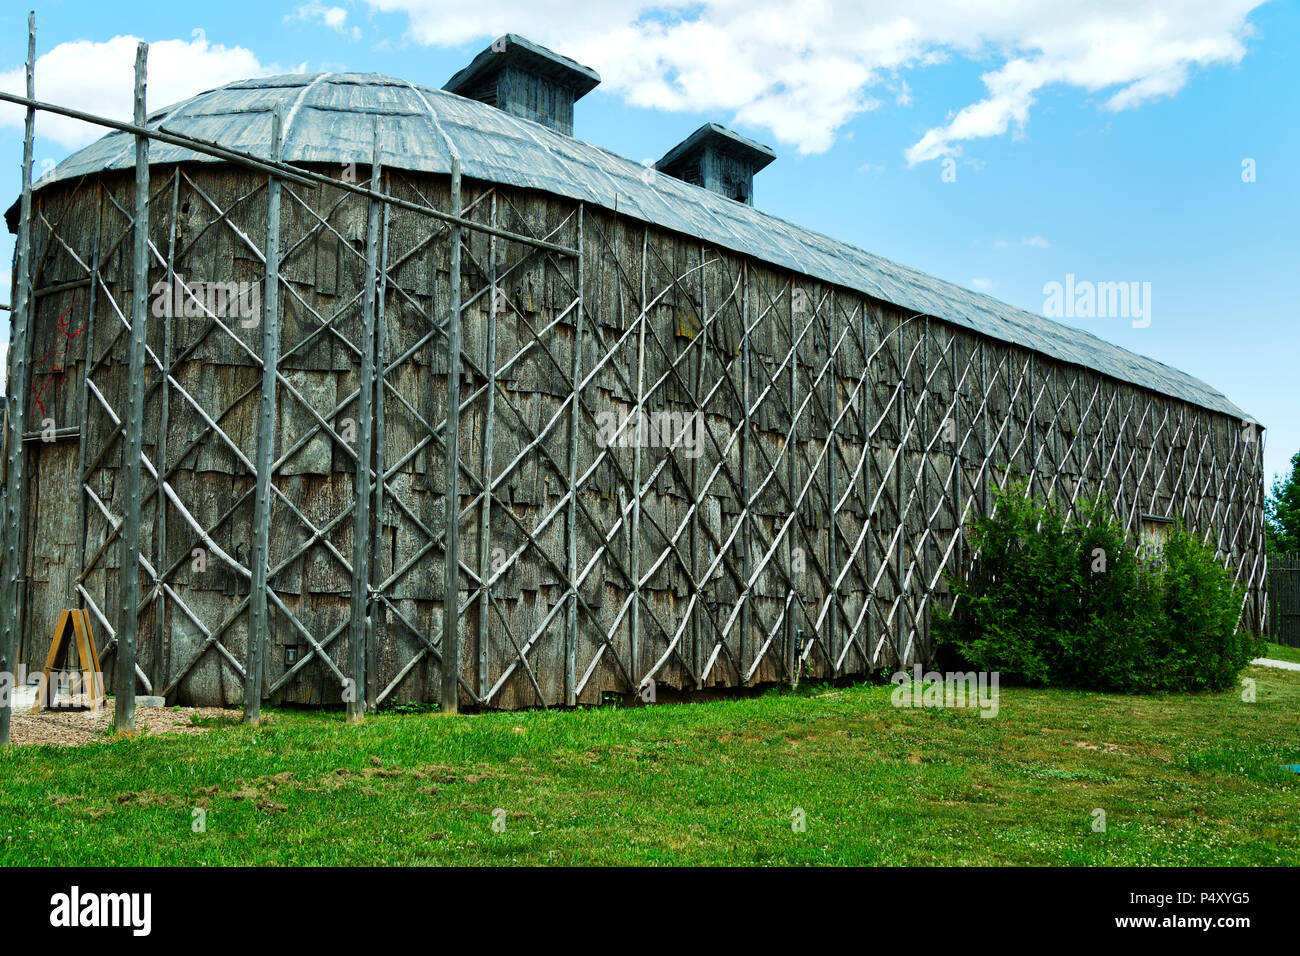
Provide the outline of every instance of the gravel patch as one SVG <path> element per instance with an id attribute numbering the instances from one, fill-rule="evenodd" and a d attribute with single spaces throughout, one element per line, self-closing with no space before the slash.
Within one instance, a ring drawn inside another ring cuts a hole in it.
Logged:
<path id="1" fill-rule="evenodd" d="M 1295 671 L 1300 671 L 1300 664 L 1294 662 L 1265 658 L 1258 658 L 1250 661 L 1252 665 Z"/>
<path id="2" fill-rule="evenodd" d="M 15 712 L 11 717 L 10 742 L 16 746 L 79 746 L 91 743 L 107 743 L 112 739 L 110 735 L 115 703 L 110 698 L 99 713 L 86 710 L 49 710 L 38 713 Z M 238 712 L 219 708 L 199 708 L 185 707 L 180 709 L 160 708 L 136 708 L 136 733 L 158 734 L 167 733 L 200 734 L 208 728 L 193 725 L 192 716 L 238 718 Z"/>

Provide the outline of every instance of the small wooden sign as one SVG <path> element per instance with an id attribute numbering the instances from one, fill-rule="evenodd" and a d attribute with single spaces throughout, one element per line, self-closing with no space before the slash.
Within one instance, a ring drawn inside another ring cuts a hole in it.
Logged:
<path id="1" fill-rule="evenodd" d="M 70 630 L 75 642 L 81 674 L 81 693 L 84 706 L 97 710 L 104 704 L 104 690 L 99 672 L 98 657 L 88 612 L 82 609 L 66 609 L 61 612 L 52 637 L 51 646 L 43 669 L 44 685 L 38 692 L 33 712 L 38 712 L 46 708 L 53 693 L 51 682 L 51 673 L 58 659 Z"/>

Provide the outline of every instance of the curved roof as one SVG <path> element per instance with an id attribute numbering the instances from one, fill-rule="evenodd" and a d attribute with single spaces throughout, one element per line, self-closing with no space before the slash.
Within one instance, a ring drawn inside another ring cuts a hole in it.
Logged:
<path id="1" fill-rule="evenodd" d="M 451 157 L 458 156 L 464 176 L 511 186 L 536 189 L 597 205 L 837 285 L 1004 340 L 1209 409 L 1245 419 L 1250 417 L 1215 389 L 1177 369 L 1110 344 L 1100 338 L 879 257 L 748 206 L 643 167 L 639 163 L 474 100 L 378 74 L 324 73 L 287 75 L 238 81 L 150 114 L 147 124 L 269 158 L 272 107 L 283 104 L 285 162 L 342 164 L 369 161 L 377 132 L 383 164 L 416 171 L 449 174 Z M 132 169 L 135 149 L 131 134 L 115 131 L 64 160 L 39 182 L 37 187 L 102 171 Z M 151 164 L 221 160 L 154 140 L 149 151 Z"/>

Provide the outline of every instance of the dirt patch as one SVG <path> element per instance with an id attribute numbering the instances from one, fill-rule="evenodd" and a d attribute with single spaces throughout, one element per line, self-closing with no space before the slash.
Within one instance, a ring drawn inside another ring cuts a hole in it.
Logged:
<path id="1" fill-rule="evenodd" d="M 114 801 L 119 804 L 146 807 L 162 805 L 167 806 L 180 806 L 182 802 L 178 796 L 158 794 L 147 790 L 139 792 L 126 792 L 118 794 Z"/>
<path id="2" fill-rule="evenodd" d="M 16 746 L 37 746 L 44 745 L 73 746 L 109 742 L 115 703 L 111 698 L 99 713 L 89 711 L 49 710 L 34 714 L 15 712 L 11 718 L 11 743 Z M 228 716 L 231 712 L 220 708 L 136 708 L 136 733 L 149 734 L 174 733 L 196 734 L 205 732 L 207 728 L 193 725 L 192 717 L 209 718 Z"/>
<path id="3" fill-rule="evenodd" d="M 1128 756 L 1131 755 L 1116 744 L 1108 742 L 1104 742 L 1097 744 L 1085 741 L 1076 741 L 1073 745 L 1077 748 L 1089 750 L 1112 755 Z"/>

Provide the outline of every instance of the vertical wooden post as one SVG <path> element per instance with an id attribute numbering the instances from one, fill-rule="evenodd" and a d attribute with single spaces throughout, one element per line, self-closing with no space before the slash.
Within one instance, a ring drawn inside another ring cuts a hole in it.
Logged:
<path id="1" fill-rule="evenodd" d="M 981 394 L 983 398 L 982 427 L 982 475 L 981 488 L 983 504 L 983 513 L 986 517 L 991 514 L 991 497 L 989 487 L 989 479 L 992 466 L 992 450 L 990 446 L 989 424 L 990 396 L 987 367 L 986 344 L 982 337 L 979 343 Z"/>
<path id="2" fill-rule="evenodd" d="M 15 259 L 11 333 L 9 347 L 9 372 L 6 391 L 7 417 L 3 531 L 2 535 L 3 597 L 8 606 L 0 623 L 0 671 L 13 672 L 17 648 L 22 562 L 18 546 L 22 524 L 25 518 L 24 435 L 29 393 L 28 343 L 30 299 L 30 230 L 32 198 L 32 171 L 35 109 L 29 106 L 26 111 L 21 179 L 20 217 Z M 27 20 L 29 29 L 26 68 L 26 96 L 34 100 L 35 40 L 35 20 L 32 12 Z M 9 743 L 12 700 L 0 707 L 0 747 Z"/>
<path id="3" fill-rule="evenodd" d="M 581 399 L 580 386 L 584 299 L 583 294 L 584 269 L 583 222 L 583 207 L 580 203 L 578 210 L 577 275 L 577 309 L 570 367 L 572 386 L 572 399 L 568 455 L 568 501 L 566 526 L 567 548 L 567 568 L 570 586 L 566 632 L 564 673 L 566 706 L 576 705 L 578 599 L 577 586 L 578 563 L 577 558 L 577 435 L 580 424 L 580 411 Z"/>
<path id="4" fill-rule="evenodd" d="M 142 468 L 144 381 L 148 304 L 149 220 L 149 193 L 148 138 L 138 133 L 135 138 L 136 172 L 133 235 L 133 293 L 123 437 L 122 498 L 125 515 L 121 531 L 121 548 L 116 659 L 114 728 L 119 731 L 134 730 L 136 651 L 138 623 L 140 542 L 140 484 Z M 144 126 L 146 122 L 146 77 L 148 44 L 140 43 L 137 48 L 135 71 L 135 125 Z"/>
<path id="5" fill-rule="evenodd" d="M 385 504 L 385 468 L 386 426 L 384 402 L 385 390 L 385 310 L 388 274 L 388 243 L 391 209 L 387 203 L 382 203 L 378 263 L 375 333 L 372 340 L 375 355 L 374 416 L 375 427 L 372 452 L 373 469 L 376 477 L 372 484 L 373 501 L 370 526 L 371 553 L 369 582 L 373 593 L 377 593 L 383 580 L 383 520 Z M 386 610 L 383 602 L 375 600 L 367 620 L 365 701 L 368 709 L 373 711 L 377 704 L 377 655 L 386 635 Z"/>
<path id="6" fill-rule="evenodd" d="M 932 518 L 933 510 L 929 496 L 931 451 L 934 444 L 934 421 L 931 412 L 932 394 L 930 390 L 932 353 L 931 344 L 930 319 L 926 315 L 923 326 L 922 369 L 923 376 L 920 431 L 922 442 L 920 459 L 921 479 L 920 501 L 925 525 L 920 553 L 913 556 L 920 571 L 919 578 L 924 592 L 920 595 L 921 613 L 921 624 L 918 630 L 918 649 L 924 646 L 927 663 L 929 652 L 929 612 L 932 600 L 930 555 L 932 544 Z"/>
<path id="7" fill-rule="evenodd" d="M 874 626 L 876 611 L 875 579 L 872 564 L 872 540 L 875 536 L 875 516 L 869 507 L 873 498 L 872 470 L 875 463 L 872 445 L 872 418 L 871 413 L 874 391 L 869 372 L 871 351 L 870 320 L 866 301 L 861 302 L 862 326 L 863 373 L 864 377 L 862 422 L 864 451 L 862 503 L 866 509 L 862 521 L 870 526 L 870 531 L 864 533 L 863 552 L 867 589 L 862 598 L 869 605 L 865 607 L 865 669 L 869 672 L 871 663 L 874 659 Z"/>
<path id="8" fill-rule="evenodd" d="M 750 412 L 751 374 L 750 360 L 748 259 L 742 263 L 742 373 L 743 429 L 741 435 L 741 468 L 742 528 L 741 532 L 743 552 L 742 569 L 742 589 L 738 599 L 743 602 L 741 609 L 741 622 L 737 659 L 740 665 L 739 682 L 744 685 L 749 663 L 746 656 L 749 643 L 752 618 L 750 597 L 751 551 L 751 510 L 749 472 L 751 428 Z"/>
<path id="9" fill-rule="evenodd" d="M 1051 365 L 1050 372 L 1052 387 L 1052 419 L 1054 423 L 1051 427 L 1051 451 L 1052 459 L 1050 467 L 1053 477 L 1050 487 L 1056 489 L 1062 466 L 1059 438 L 1062 424 L 1060 420 L 1059 383 L 1059 363 L 1054 361 Z M 1053 501 L 1059 500 L 1059 495 L 1053 495 Z M 1067 521 L 1069 516 L 1067 511 Z"/>
<path id="10" fill-rule="evenodd" d="M 789 325 L 791 350 L 789 384 L 789 407 L 791 416 L 787 452 L 787 491 L 792 502 L 797 493 L 797 467 L 796 456 L 798 437 L 797 373 L 798 367 L 798 333 L 795 315 L 795 288 L 792 282 L 789 297 Z M 791 595 L 786 616 L 785 635 L 786 648 L 783 657 L 787 680 L 792 688 L 797 684 L 796 676 L 799 665 L 796 654 L 796 631 L 793 620 L 794 599 Z M 796 576 L 795 543 L 801 523 L 797 520 L 790 523 L 791 540 L 786 544 L 790 556 L 789 570 L 792 581 Z M 801 290 L 800 302 L 806 302 Z"/>
<path id="11" fill-rule="evenodd" d="M 830 676 L 836 676 L 839 651 L 837 644 L 838 630 L 839 595 L 837 582 L 839 577 L 838 552 L 836 535 L 835 432 L 837 373 L 835 326 L 836 318 L 836 297 L 833 289 L 830 294 L 827 327 L 828 367 L 827 426 L 826 445 L 828 498 L 829 507 L 828 511 L 827 564 L 829 570 L 831 587 L 827 646 L 831 668 Z"/>
<path id="12" fill-rule="evenodd" d="M 960 393 L 960 386 L 975 359 L 973 350 L 960 379 L 957 372 L 959 349 L 957 337 L 950 332 L 948 342 L 951 361 L 948 367 L 949 390 L 952 397 L 951 430 L 954 440 L 949 443 L 949 471 L 953 479 L 952 504 L 952 527 L 949 557 L 953 571 L 959 574 L 964 562 L 964 543 L 961 537 L 961 522 L 965 501 L 975 501 L 975 487 L 966 465 L 968 456 L 963 453 L 969 435 L 973 435 L 974 424 L 973 409 Z M 970 496 L 963 499 L 963 481 Z M 941 573 L 946 574 L 949 566 L 944 562 Z M 951 590 L 944 581 L 944 594 Z M 962 427 L 969 420 L 969 431 Z M 948 610 L 954 606 L 949 602 Z"/>
<path id="13" fill-rule="evenodd" d="M 262 316 L 262 371 L 257 448 L 251 571 L 248 647 L 244 694 L 244 720 L 252 724 L 259 723 L 263 681 L 263 652 L 269 636 L 268 586 L 272 469 L 275 448 L 277 376 L 280 346 L 279 293 L 281 181 L 271 174 L 267 184 L 267 216 L 265 250 L 265 277 Z M 277 102 L 272 115 L 272 160 L 278 163 L 282 155 L 282 108 Z"/>
<path id="14" fill-rule="evenodd" d="M 460 382 L 462 365 L 461 346 L 461 227 L 454 224 L 451 230 L 449 310 L 447 325 L 447 387 L 445 445 L 446 452 L 444 601 L 440 708 L 445 713 L 457 714 L 459 705 L 459 677 L 461 642 L 459 612 L 459 428 Z M 461 169 L 459 157 L 453 156 L 451 166 L 451 213 L 459 219 L 461 215 Z"/>
<path id="15" fill-rule="evenodd" d="M 691 508 L 690 545 L 692 592 L 695 602 L 692 610 L 691 625 L 692 642 L 694 650 L 694 671 L 703 682 L 704 650 L 702 644 L 702 601 L 700 583 L 700 511 L 702 504 L 699 480 L 699 463 L 704 444 L 703 431 L 707 426 L 702 409 L 699 409 L 701 454 L 690 459 Z M 703 245 L 699 246 L 700 259 L 700 319 L 695 328 L 691 347 L 698 345 L 694 361 L 693 392 L 697 402 L 703 398 L 703 377 L 707 354 L 707 336 L 705 329 L 708 317 L 707 273 L 705 269 L 705 250 Z"/>
<path id="16" fill-rule="evenodd" d="M 951 450 L 950 466 L 955 477 L 953 486 L 951 546 L 951 565 L 945 565 L 945 575 L 951 567 L 954 577 L 959 576 L 966 560 L 965 542 L 961 535 L 963 514 L 967 503 L 973 504 L 976 499 L 976 489 L 968 464 L 973 457 L 964 450 L 974 434 L 974 407 L 968 398 L 958 393 L 975 359 L 973 350 L 960 376 L 957 371 L 959 349 L 957 337 L 950 331 L 949 340 L 952 363 L 949 369 L 953 397 L 952 426 L 954 440 Z M 945 586 L 947 610 L 952 610 L 955 598 L 951 596 L 951 587 Z M 963 479 L 966 485 L 964 497 L 962 491 Z"/>
<path id="17" fill-rule="evenodd" d="M 1019 364 L 1014 353 L 1014 347 L 1007 343 L 1005 350 L 1007 374 L 1006 385 L 1007 406 L 1005 435 L 1002 439 L 1006 454 L 1002 456 L 1004 467 L 1004 485 L 1008 482 L 1015 469 L 1015 462 L 1012 455 L 1015 441 L 1015 416 L 1016 410 L 1014 406 L 1015 396 L 1019 389 L 1019 381 L 1013 383 L 1013 374 Z M 998 507 L 995 500 L 994 508 Z"/>
<path id="18" fill-rule="evenodd" d="M 371 198 L 369 202 L 366 244 L 366 269 L 363 304 L 362 349 L 358 403 L 357 441 L 353 522 L 353 550 L 348 675 L 349 685 L 346 696 L 347 718 L 350 723 L 363 720 L 366 703 L 366 654 L 370 625 L 371 512 L 373 500 L 372 477 L 374 425 L 376 312 L 378 255 L 381 203 Z M 376 123 L 372 155 L 371 190 L 379 190 L 382 172 Z"/>
<path id="19" fill-rule="evenodd" d="M 490 548 L 492 499 L 495 396 L 497 387 L 496 370 L 496 329 L 499 294 L 497 272 L 498 266 L 497 237 L 493 234 L 489 239 L 489 259 L 490 301 L 487 323 L 486 368 L 488 376 L 486 400 L 480 456 L 480 472 L 484 488 L 480 514 L 479 539 L 479 565 L 480 589 L 478 597 L 477 641 L 478 663 L 478 693 L 480 698 L 485 698 L 489 690 L 489 623 L 491 607 L 491 597 L 488 582 L 493 574 Z M 497 226 L 497 194 L 494 186 L 491 199 L 490 218 L 493 228 Z"/>
<path id="20" fill-rule="evenodd" d="M 172 309 L 164 309 L 162 317 L 162 345 L 160 353 L 163 370 L 160 379 L 160 413 L 156 449 L 157 485 L 155 492 L 154 562 L 159 578 L 155 594 L 155 624 L 154 635 L 156 652 L 153 656 L 153 682 L 157 687 L 165 684 L 163 648 L 167 638 L 167 593 L 164 589 L 168 545 L 166 497 L 162 489 L 169 472 L 168 437 L 170 418 L 170 397 Z M 175 278 L 175 253 L 179 205 L 180 168 L 173 169 L 166 274 L 166 293 L 170 298 Z M 84 409 L 81 420 L 85 421 Z M 81 431 L 84 437 L 84 423 Z"/>
<path id="21" fill-rule="evenodd" d="M 92 251 L 87 325 L 84 340 L 84 361 L 79 400 L 79 432 L 77 470 L 78 508 L 76 577 L 72 578 L 67 597 L 69 608 L 80 605 L 76 590 L 85 571 L 88 516 L 88 500 L 85 481 L 88 431 L 86 426 L 89 403 L 89 388 L 90 374 L 94 363 L 95 319 L 100 278 L 103 189 L 102 184 L 96 184 L 95 236 Z"/>
<path id="22" fill-rule="evenodd" d="M 1251 496 L 1249 506 L 1251 510 L 1251 575 L 1245 584 L 1247 599 L 1251 605 L 1251 615 L 1239 621 L 1238 628 L 1246 627 L 1257 633 L 1263 633 L 1268 621 L 1268 613 L 1265 599 L 1269 590 L 1269 570 L 1268 547 L 1264 535 L 1264 523 L 1261 519 L 1264 514 L 1264 428 L 1258 427 L 1251 462 Z M 1260 567 L 1260 583 L 1255 584 L 1255 566 Z"/>
<path id="23" fill-rule="evenodd" d="M 1255 633 L 1265 633 L 1268 624 L 1267 615 L 1268 566 L 1267 553 L 1267 546 L 1264 523 L 1262 519 L 1265 504 L 1263 447 L 1264 435 L 1261 427 L 1259 439 L 1256 444 L 1255 476 L 1251 483 L 1255 489 L 1252 497 L 1253 523 L 1256 527 L 1255 547 L 1257 556 L 1261 562 L 1261 575 L 1257 591 L 1252 580 L 1251 587 L 1254 592 L 1254 604 L 1256 616 Z"/>
<path id="24" fill-rule="evenodd" d="M 898 613 L 893 621 L 896 663 L 899 668 L 905 667 L 902 623 L 907 605 L 906 595 L 903 591 L 904 581 L 903 549 L 907 536 L 903 494 L 904 472 L 906 465 L 906 443 L 904 438 L 906 423 L 906 376 L 904 368 L 904 355 L 903 332 L 905 321 L 900 314 L 897 320 L 896 332 L 897 342 L 897 369 L 899 377 L 899 385 L 896 399 L 897 457 L 894 476 L 895 494 L 895 508 L 898 524 L 894 555 Z"/>
<path id="25" fill-rule="evenodd" d="M 1028 381 L 1029 386 L 1028 395 L 1028 419 L 1025 425 L 1028 435 L 1027 445 L 1029 466 L 1029 491 L 1031 496 L 1036 496 L 1038 485 L 1037 462 L 1037 417 L 1036 413 L 1037 403 L 1036 396 L 1035 355 L 1031 352 L 1029 356 Z"/>
<path id="26" fill-rule="evenodd" d="M 641 549 L 640 530 L 640 517 L 642 504 L 641 483 L 641 470 L 644 409 L 645 336 L 648 319 L 647 306 L 647 275 L 648 227 L 644 230 L 641 263 L 641 285 L 638 345 L 636 411 L 635 425 L 637 433 L 633 442 L 633 510 L 631 524 L 629 564 L 634 592 L 633 602 L 630 611 L 629 656 L 631 677 L 639 683 L 632 691 L 639 690 L 640 642 L 640 553 Z"/>

